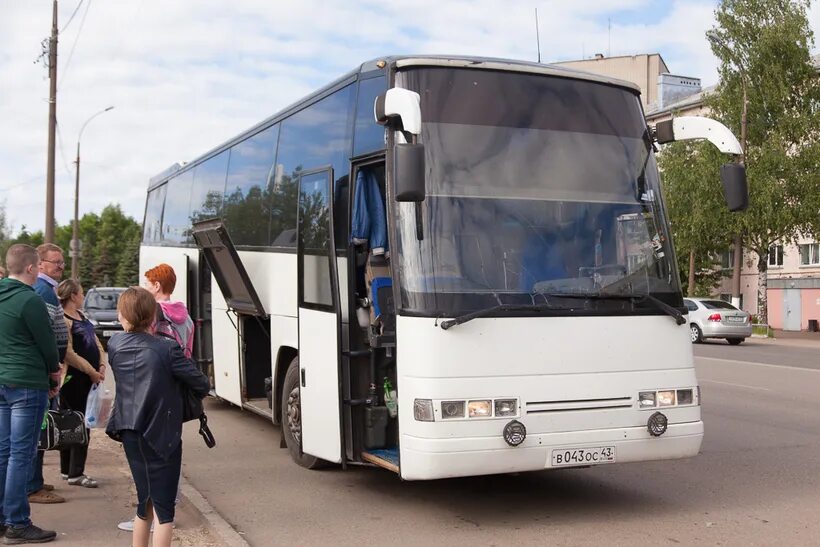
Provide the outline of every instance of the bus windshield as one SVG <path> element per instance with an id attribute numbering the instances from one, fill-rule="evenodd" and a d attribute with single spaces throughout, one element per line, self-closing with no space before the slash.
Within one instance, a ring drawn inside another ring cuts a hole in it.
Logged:
<path id="1" fill-rule="evenodd" d="M 673 306 L 682 307 L 680 286 L 660 193 L 657 168 L 637 95 L 625 89 L 592 82 L 538 75 L 452 68 L 421 68 L 398 73 L 397 83 L 421 94 L 423 128 L 420 140 L 425 146 L 427 167 L 426 198 L 421 204 L 397 204 L 398 268 L 403 312 L 452 316 L 500 304 L 544 304 L 549 294 L 556 307 L 570 313 L 628 313 L 636 311 L 621 300 L 592 299 L 582 307 L 576 298 L 554 299 L 559 294 L 649 294 Z"/>

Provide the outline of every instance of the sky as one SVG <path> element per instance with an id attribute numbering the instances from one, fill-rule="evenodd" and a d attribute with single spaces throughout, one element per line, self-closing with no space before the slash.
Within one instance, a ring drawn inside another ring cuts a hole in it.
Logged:
<path id="1" fill-rule="evenodd" d="M 148 179 L 178 161 L 189 161 L 369 60 L 392 54 L 453 54 L 537 60 L 535 8 L 538 15 L 542 62 L 578 59 L 601 53 L 610 56 L 660 52 L 672 73 L 702 78 L 704 87 L 717 82 L 716 64 L 704 36 L 714 23 L 715 0 L 389 0 L 59 0 L 59 23 L 55 214 L 60 225 L 72 220 L 77 142 L 83 123 L 110 105 L 115 107 L 87 123 L 81 139 L 80 213 L 97 212 L 110 203 L 120 204 L 125 213 L 142 222 Z M 0 175 L 0 197 L 13 230 L 41 230 L 45 222 L 45 203 L 49 84 L 46 64 L 38 59 L 51 28 L 52 0 L 0 0 Z M 815 3 L 809 16 L 815 33 L 820 29 L 820 6 Z"/>

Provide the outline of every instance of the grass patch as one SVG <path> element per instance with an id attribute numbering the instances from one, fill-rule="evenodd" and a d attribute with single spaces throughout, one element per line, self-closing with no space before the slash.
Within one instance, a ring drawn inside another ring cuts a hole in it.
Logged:
<path id="1" fill-rule="evenodd" d="M 752 324 L 752 334 L 754 335 L 772 338 L 774 337 L 774 334 L 767 324 Z"/>

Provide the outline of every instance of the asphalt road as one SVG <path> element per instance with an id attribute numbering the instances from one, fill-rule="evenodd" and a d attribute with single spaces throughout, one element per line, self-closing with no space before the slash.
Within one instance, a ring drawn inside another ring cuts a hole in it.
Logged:
<path id="1" fill-rule="evenodd" d="M 215 450 L 207 450 L 193 427 L 186 429 L 184 472 L 190 481 L 253 546 L 282 545 L 644 545 L 820 545 L 820 370 L 820 346 L 802 347 L 752 340 L 737 348 L 718 343 L 695 346 L 706 433 L 701 456 L 686 460 L 603 466 L 593 468 L 425 482 L 402 483 L 394 474 L 377 469 L 307 471 L 296 466 L 279 446 L 279 430 L 261 418 L 219 402 L 208 404 L 209 422 L 220 444 Z"/>

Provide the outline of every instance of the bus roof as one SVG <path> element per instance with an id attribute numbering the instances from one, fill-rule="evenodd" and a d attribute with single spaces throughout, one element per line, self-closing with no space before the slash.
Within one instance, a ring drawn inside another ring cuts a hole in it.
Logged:
<path id="1" fill-rule="evenodd" d="M 331 93 L 338 88 L 353 82 L 360 76 L 385 71 L 394 66 L 399 69 L 407 67 L 420 66 L 456 67 L 540 74 L 595 82 L 624 88 L 639 94 L 641 89 L 634 83 L 598 74 L 591 73 L 556 65 L 544 64 L 526 61 L 495 58 L 441 55 L 406 55 L 402 56 L 388 56 L 370 60 L 311 94 L 290 105 L 236 136 L 189 162 L 177 162 L 149 179 L 149 190 L 162 184 L 180 171 L 187 170 L 206 159 L 229 148 L 238 142 L 258 132 Z"/>

